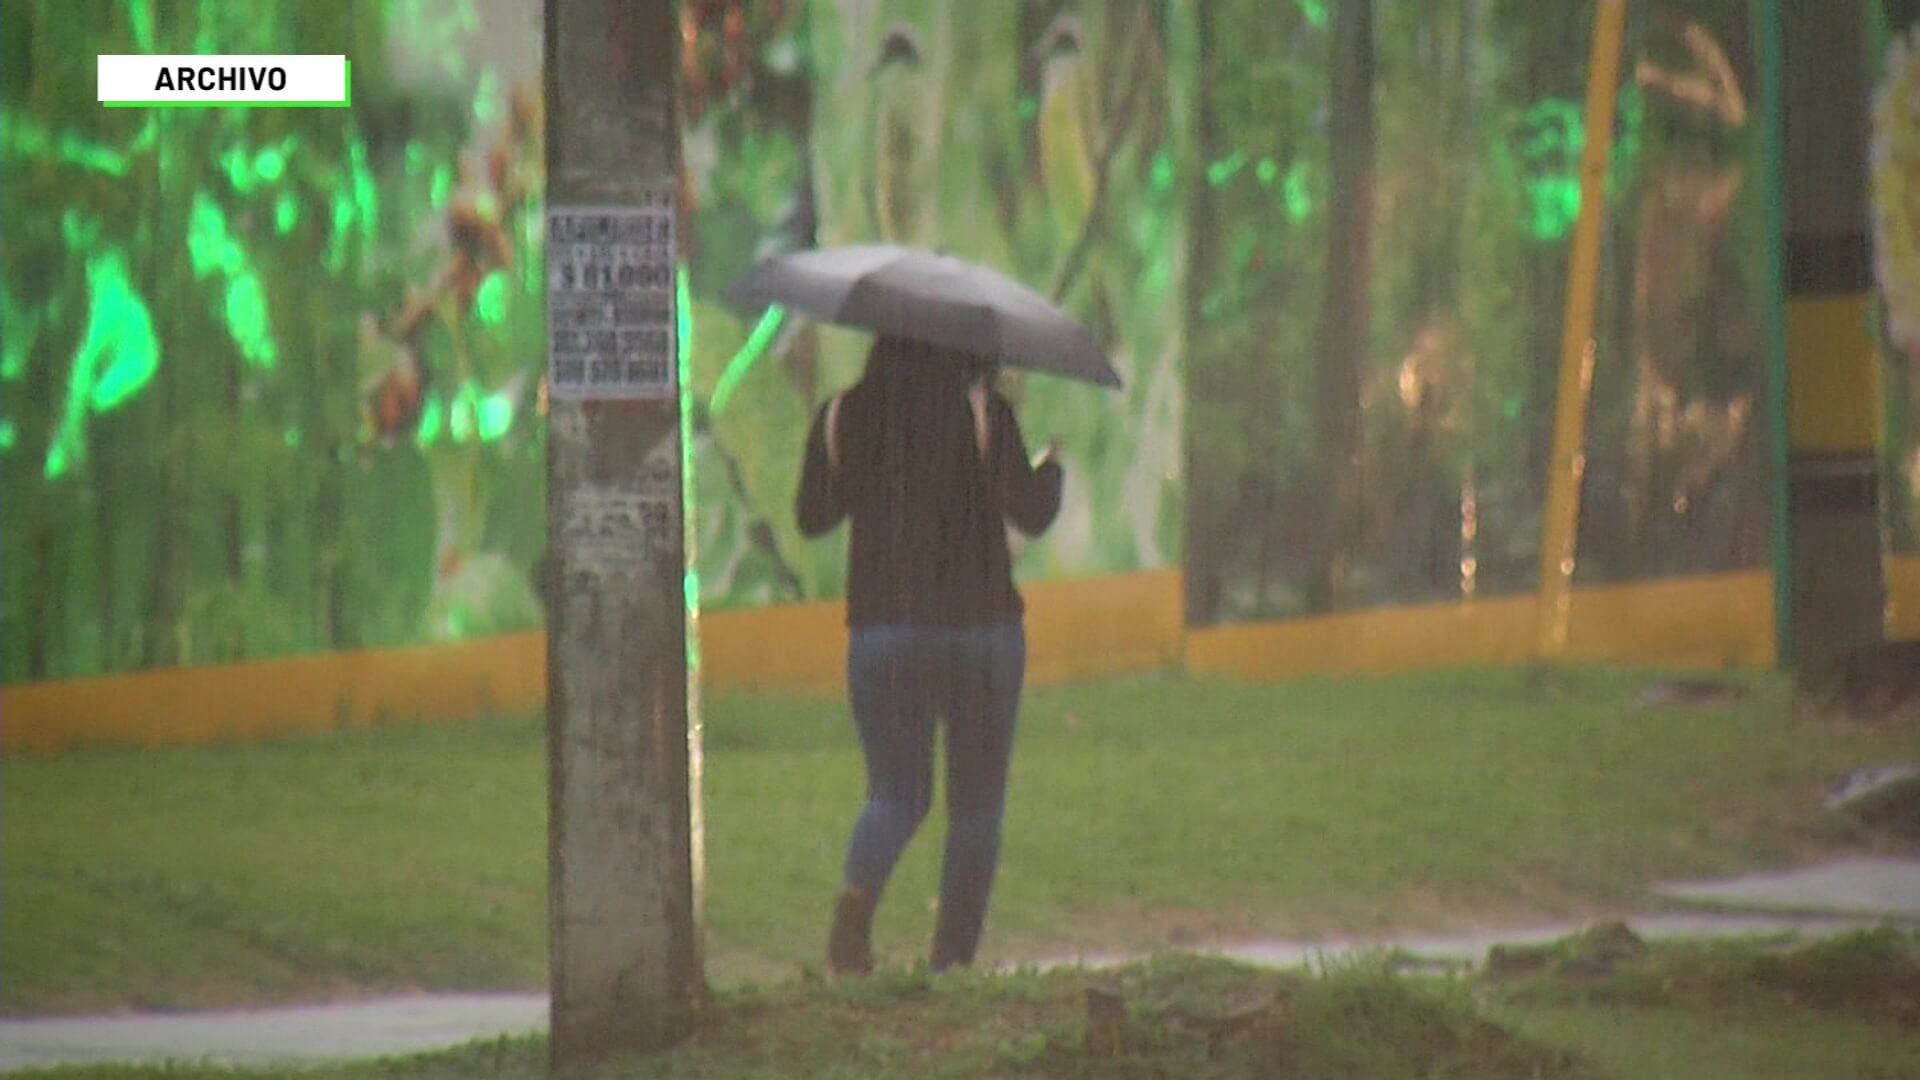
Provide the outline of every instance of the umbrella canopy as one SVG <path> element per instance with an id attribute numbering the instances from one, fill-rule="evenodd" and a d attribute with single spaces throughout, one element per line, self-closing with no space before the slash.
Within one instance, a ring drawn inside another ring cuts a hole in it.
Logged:
<path id="1" fill-rule="evenodd" d="M 988 267 L 931 252 L 883 245 L 804 251 L 775 256 L 762 262 L 727 291 L 727 300 L 741 308 L 756 309 L 777 304 L 814 318 L 990 357 L 1013 365 L 1119 388 L 1121 380 L 1086 328 L 1046 299 Z"/>

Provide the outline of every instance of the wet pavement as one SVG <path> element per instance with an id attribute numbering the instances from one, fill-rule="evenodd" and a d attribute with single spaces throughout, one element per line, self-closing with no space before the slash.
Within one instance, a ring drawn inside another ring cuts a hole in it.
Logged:
<path id="1" fill-rule="evenodd" d="M 1879 857 L 1853 857 L 1780 873 L 1756 874 L 1718 881 L 1669 883 L 1653 887 L 1654 894 L 1665 899 L 1726 910 L 1791 914 L 1806 913 L 1884 917 L 1920 922 L 1920 860 Z"/>
<path id="2" fill-rule="evenodd" d="M 184 1014 L 144 1014 L 0 1020 L 0 1072 L 68 1064 L 194 1062 L 257 1066 L 385 1057 L 442 1049 L 477 1040 L 545 1031 L 548 1006 L 545 994 L 454 994 L 396 997 L 322 1006 Z M 1648 940 L 1791 934 L 1814 937 L 1881 925 L 1920 926 L 1920 859 L 1856 857 L 1776 874 L 1760 874 L 1719 881 L 1670 883 L 1655 887 L 1654 895 L 1670 903 L 1702 906 L 1713 910 L 1651 913 L 1622 920 Z M 1319 941 L 1256 941 L 1209 946 L 1195 950 L 1267 966 L 1301 966 L 1389 948 L 1434 964 L 1479 963 L 1495 944 L 1520 945 L 1550 941 L 1581 930 L 1586 922 L 1568 922 L 1455 935 Z M 1081 954 L 1039 959 L 1029 966 L 1106 966 L 1136 959 L 1130 955 Z"/>

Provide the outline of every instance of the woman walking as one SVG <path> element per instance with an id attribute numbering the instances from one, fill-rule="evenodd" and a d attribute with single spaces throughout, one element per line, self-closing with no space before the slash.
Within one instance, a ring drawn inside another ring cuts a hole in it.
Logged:
<path id="1" fill-rule="evenodd" d="M 851 521 L 847 595 L 849 697 L 866 764 L 867 798 L 853 829 L 829 937 L 828 966 L 837 975 L 871 971 L 871 922 L 891 871 L 931 806 L 934 730 L 944 727 L 948 825 L 930 966 L 937 971 L 970 964 L 976 953 L 998 859 L 1008 769 L 1025 667 L 1023 604 L 1012 580 L 1006 525 L 1036 536 L 1050 525 L 1059 508 L 1062 478 L 1057 442 L 1031 464 L 1011 404 L 993 389 L 990 362 L 896 337 L 880 337 L 872 348 L 863 379 L 822 407 L 809 432 L 796 510 L 802 534 L 820 537 L 845 518 Z"/>

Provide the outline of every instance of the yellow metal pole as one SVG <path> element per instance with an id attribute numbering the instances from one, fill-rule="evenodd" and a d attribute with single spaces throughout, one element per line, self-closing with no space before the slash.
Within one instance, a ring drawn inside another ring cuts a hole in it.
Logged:
<path id="1" fill-rule="evenodd" d="M 1556 403 L 1555 430 L 1541 540 L 1536 619 L 1536 650 L 1542 659 L 1558 655 L 1566 644 L 1582 474 L 1584 470 L 1584 431 L 1595 353 L 1593 327 L 1597 297 L 1597 277 L 1606 180 L 1611 149 L 1627 0 L 1599 0 L 1596 11 L 1585 116 L 1585 141 L 1580 168 L 1580 213 L 1573 238 Z"/>

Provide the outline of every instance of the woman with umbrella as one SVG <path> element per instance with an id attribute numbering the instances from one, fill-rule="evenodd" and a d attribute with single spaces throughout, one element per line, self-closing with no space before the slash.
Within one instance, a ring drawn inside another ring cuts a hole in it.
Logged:
<path id="1" fill-rule="evenodd" d="M 847 597 L 849 696 L 867 767 L 867 798 L 853 831 L 829 942 L 829 967 L 838 975 L 871 970 L 870 928 L 875 908 L 898 857 L 930 809 L 935 724 L 944 726 L 948 827 L 931 964 L 936 971 L 973 962 L 997 863 L 1008 768 L 1025 665 L 1022 601 L 1012 581 L 1006 522 L 1034 536 L 1050 525 L 1059 507 L 1062 477 L 1055 447 L 1032 466 L 1009 403 L 991 388 L 987 364 L 894 336 L 875 343 L 861 382 L 822 408 L 809 435 L 797 508 L 802 533 L 817 538 L 846 518 L 851 520 Z"/>
<path id="2" fill-rule="evenodd" d="M 944 727 L 948 825 L 931 962 L 934 971 L 973 963 L 997 866 L 1007 777 L 1026 659 L 1022 600 L 1012 580 L 1007 524 L 1038 536 L 1059 510 L 1063 474 L 1057 441 L 1031 462 L 1013 408 L 992 386 L 997 359 L 1027 363 L 1117 386 L 1118 380 L 1083 329 L 1041 299 L 989 270 L 941 256 L 886 247 L 786 256 L 767 262 L 732 291 L 738 302 L 785 302 L 815 316 L 881 330 L 860 381 L 819 409 L 808 435 L 796 511 L 803 534 L 818 538 L 846 519 L 851 521 L 847 598 L 849 692 L 867 770 L 867 799 L 855 823 L 829 936 L 828 965 L 836 975 L 870 972 L 872 917 L 897 860 L 931 807 L 935 727 Z"/>

